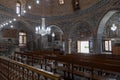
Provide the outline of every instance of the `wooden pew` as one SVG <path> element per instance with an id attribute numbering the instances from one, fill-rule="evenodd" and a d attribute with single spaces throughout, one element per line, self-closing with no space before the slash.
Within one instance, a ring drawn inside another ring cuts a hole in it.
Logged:
<path id="1" fill-rule="evenodd" d="M 98 69 L 106 71 L 111 71 L 108 73 L 112 73 L 115 72 L 115 74 L 119 74 L 120 73 L 119 66 L 120 68 L 119 60 L 117 63 L 116 61 L 110 62 L 113 60 L 108 61 L 110 60 L 100 60 L 97 58 L 92 58 L 94 59 L 90 58 L 86 57 L 86 59 L 84 56 L 84 58 L 77 55 L 78 56 L 69 56 L 65 57 L 67 56 L 61 56 L 60 58 L 60 56 L 55 59 L 56 61 L 60 62 L 64 63 L 63 62 L 69 65 L 72 65 L 70 64 L 75 65 L 73 64 L 78 65 L 79 65 L 79 67 L 91 69 L 91 74 L 93 74 L 93 70 L 94 71 Z M 100 78 L 100 76 L 90 75 L 86 74 L 86 71 L 85 73 L 81 72 L 83 73 L 77 71 L 73 71 L 73 70 L 72 68 L 72 72 L 69 67 L 63 68 L 65 67 L 58 67 L 62 69 L 61 70 L 71 73 L 82 75 L 84 74 L 85 77 L 100 79 L 101 77 L 101 80 L 105 78 L 101 76 Z"/>
<path id="2" fill-rule="evenodd" d="M 34 54 L 34 57 L 36 55 L 40 54 L 38 55 L 44 56 L 45 64 L 43 65 L 47 65 L 47 63 L 46 62 L 50 60 L 54 62 L 55 63 L 54 66 L 55 64 L 54 68 L 53 67 L 52 65 L 52 68 L 54 72 L 56 72 L 55 69 L 60 69 L 61 70 L 68 74 L 69 74 L 68 77 L 69 77 L 70 74 L 75 75 L 83 76 L 89 78 L 95 79 L 98 80 L 102 80 L 107 78 L 105 77 L 103 77 L 102 74 L 105 73 L 105 72 L 108 73 L 113 73 L 119 75 L 120 71 L 119 69 L 120 65 L 120 60 L 118 56 L 114 55 L 94 54 L 73 54 L 61 56 L 56 55 L 58 56 L 44 55 L 48 53 L 41 53 L 41 54 L 36 52 L 35 54 L 34 52 L 30 54 L 32 55 L 30 56 L 33 56 L 32 54 Z M 65 66 L 60 66 L 56 65 L 56 61 L 57 63 L 61 63 Z M 32 59 L 34 59 L 38 58 L 39 60 L 39 58 L 40 57 L 36 56 L 37 57 Z M 99 71 L 101 74 L 101 75 L 99 75 Z"/>

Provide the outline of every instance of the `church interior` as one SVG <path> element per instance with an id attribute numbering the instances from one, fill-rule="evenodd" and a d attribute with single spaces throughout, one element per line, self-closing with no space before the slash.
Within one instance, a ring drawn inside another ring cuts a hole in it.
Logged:
<path id="1" fill-rule="evenodd" d="M 120 80 L 120 22 L 120 0 L 0 0 L 0 80 Z"/>

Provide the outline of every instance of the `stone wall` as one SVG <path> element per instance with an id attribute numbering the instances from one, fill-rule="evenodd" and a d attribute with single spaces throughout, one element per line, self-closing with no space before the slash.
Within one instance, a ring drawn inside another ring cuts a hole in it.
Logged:
<path id="1" fill-rule="evenodd" d="M 85 33 L 83 34 L 89 34 L 88 31 L 91 31 L 91 35 L 88 35 L 84 37 L 84 39 L 89 40 L 92 39 L 93 43 L 93 47 L 94 45 L 93 50 L 94 48 L 93 52 L 97 52 L 98 50 L 96 46 L 100 46 L 102 45 L 98 44 L 99 40 L 98 42 L 99 35 L 97 34 L 99 27 L 99 25 L 101 21 L 107 12 L 111 11 L 112 10 L 120 10 L 119 3 L 120 3 L 119 0 L 101 0 L 97 3 L 98 0 L 87 0 L 87 2 L 86 4 L 85 2 L 86 0 L 85 0 L 81 2 L 80 0 L 80 10 L 73 13 L 72 6 L 68 5 L 71 4 L 71 0 L 65 0 L 65 4 L 67 5 L 60 5 L 56 2 L 55 1 L 52 5 L 44 7 L 45 11 L 43 16 L 46 18 L 46 26 L 48 26 L 52 24 L 56 25 L 63 31 L 64 35 L 64 40 L 66 45 L 65 46 L 66 49 L 65 50 L 67 54 L 68 50 L 68 43 L 70 38 L 72 37 L 76 37 L 72 32 L 75 32 L 72 30 L 76 30 L 79 25 L 80 29 L 80 30 L 84 30 L 84 25 L 79 23 L 84 22 L 89 26 L 85 27 Z M 27 27 L 31 30 L 31 28 L 34 31 L 33 29 L 35 24 L 41 23 L 41 19 L 40 21 L 42 15 L 37 15 L 28 13 L 18 18 L 18 19 L 22 21 L 24 20 L 26 22 L 31 25 L 32 25 L 32 28 L 31 27 Z M 10 11 L 8 7 L 1 6 L 0 11 L 4 11 L 8 16 L 7 12 L 7 10 L 9 14 L 10 14 L 14 13 Z M 46 1 L 45 5 L 49 5 Z M 75 42 L 78 39 L 76 38 Z M 78 37 L 81 38 L 83 39 L 82 37 Z M 58 14 L 57 15 L 57 16 L 54 15 Z M 54 0 L 56 1 L 58 0 Z M 47 9 L 48 7 L 48 11 Z M 12 15 L 14 15 L 15 13 Z M 73 45 L 75 45 L 74 43 Z M 60 6 L 57 6 L 58 5 Z M 37 12 L 37 9 L 36 10 Z"/>

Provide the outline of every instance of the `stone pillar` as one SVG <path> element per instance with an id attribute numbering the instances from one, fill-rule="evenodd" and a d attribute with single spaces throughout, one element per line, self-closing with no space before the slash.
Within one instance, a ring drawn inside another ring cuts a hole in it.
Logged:
<path id="1" fill-rule="evenodd" d="M 42 36 L 41 40 L 42 38 L 41 42 L 42 46 L 41 45 L 42 49 L 46 49 L 48 46 L 48 36 L 44 35 L 46 36 Z"/>
<path id="2" fill-rule="evenodd" d="M 102 52 L 102 37 L 100 33 L 97 37 L 96 41 L 97 43 L 96 44 L 96 48 L 95 46 L 96 50 L 96 53 L 101 54 Z"/>
<path id="3" fill-rule="evenodd" d="M 67 39 L 65 39 L 65 53 L 69 53 L 69 40 Z"/>
<path id="4" fill-rule="evenodd" d="M 70 38 L 68 41 L 68 53 L 71 54 L 72 46 L 72 40 Z"/>

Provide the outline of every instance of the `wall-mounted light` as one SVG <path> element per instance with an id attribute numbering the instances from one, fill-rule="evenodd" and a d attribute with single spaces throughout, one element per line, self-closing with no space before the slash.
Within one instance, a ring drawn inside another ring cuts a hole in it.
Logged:
<path id="1" fill-rule="evenodd" d="M 12 28 L 13 28 L 13 25 L 9 26 Z"/>
<path id="2" fill-rule="evenodd" d="M 31 9 L 32 8 L 29 4 L 28 7 L 28 9 Z"/>
<path id="3" fill-rule="evenodd" d="M 26 13 L 26 10 L 22 11 L 25 13 Z"/>
<path id="4" fill-rule="evenodd" d="M 53 31 L 52 36 L 53 37 L 55 37 L 55 33 Z"/>
<path id="5" fill-rule="evenodd" d="M 38 0 L 36 0 L 36 4 L 39 4 L 41 2 Z"/>

